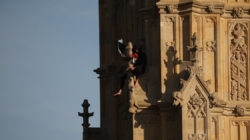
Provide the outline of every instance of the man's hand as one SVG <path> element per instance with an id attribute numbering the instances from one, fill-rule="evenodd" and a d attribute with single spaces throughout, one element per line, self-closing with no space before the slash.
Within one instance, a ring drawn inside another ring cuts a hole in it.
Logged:
<path id="1" fill-rule="evenodd" d="M 133 58 L 133 55 L 131 54 L 128 55 L 129 58 Z"/>

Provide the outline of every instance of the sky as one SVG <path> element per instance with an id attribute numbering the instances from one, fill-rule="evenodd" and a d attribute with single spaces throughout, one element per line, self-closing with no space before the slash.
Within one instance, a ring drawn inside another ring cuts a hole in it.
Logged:
<path id="1" fill-rule="evenodd" d="M 99 41 L 98 4 L 98 0 L 0 0 L 0 140 L 78 140 L 82 139 L 82 133 L 83 129 L 81 125 L 84 122 L 77 112 L 83 112 L 81 105 L 84 99 L 88 99 L 90 104 L 89 111 L 94 112 L 94 116 L 90 118 L 90 127 L 100 127 L 100 121 L 99 79 L 97 74 L 93 70 L 99 67 Z"/>

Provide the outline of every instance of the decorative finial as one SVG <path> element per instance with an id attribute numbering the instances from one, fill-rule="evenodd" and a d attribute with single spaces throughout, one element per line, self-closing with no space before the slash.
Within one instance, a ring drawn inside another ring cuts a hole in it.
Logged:
<path id="1" fill-rule="evenodd" d="M 91 113 L 88 112 L 88 109 L 90 105 L 88 102 L 89 101 L 85 99 L 83 103 L 82 104 L 83 109 L 83 113 L 78 112 L 78 116 L 83 117 L 83 125 L 82 123 L 83 129 L 83 138 L 84 140 L 88 140 L 89 139 L 88 130 L 90 125 L 89 122 L 89 117 L 93 116 L 94 113 L 93 112 Z"/>
<path id="2" fill-rule="evenodd" d="M 193 35 L 191 38 L 191 39 L 193 43 L 191 47 L 189 46 L 187 46 L 187 48 L 191 53 L 191 60 L 193 63 L 194 66 L 198 60 L 197 61 L 198 57 L 197 51 L 203 50 L 201 49 L 203 48 L 199 48 L 196 42 L 197 38 L 197 35 L 195 31 Z"/>

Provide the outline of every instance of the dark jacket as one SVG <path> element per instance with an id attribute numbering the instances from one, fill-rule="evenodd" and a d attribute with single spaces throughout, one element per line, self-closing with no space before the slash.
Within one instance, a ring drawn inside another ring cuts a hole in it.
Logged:
<path id="1" fill-rule="evenodd" d="M 147 56 L 143 51 L 142 53 L 141 49 L 135 48 L 138 49 L 138 53 L 137 51 L 138 57 L 135 63 L 134 62 L 134 67 L 136 67 L 141 66 L 141 70 L 140 74 L 141 74 L 145 73 L 145 69 L 147 64 Z"/>

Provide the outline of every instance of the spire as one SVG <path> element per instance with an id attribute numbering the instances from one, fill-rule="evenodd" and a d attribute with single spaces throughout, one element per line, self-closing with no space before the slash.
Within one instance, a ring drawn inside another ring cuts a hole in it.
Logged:
<path id="1" fill-rule="evenodd" d="M 82 123 L 83 129 L 83 139 L 85 140 L 89 140 L 89 134 L 88 136 L 89 132 L 88 134 L 90 124 L 89 123 L 89 117 L 93 116 L 94 113 L 93 112 L 91 113 L 88 112 L 88 109 L 90 105 L 88 102 L 89 101 L 85 99 L 83 103 L 82 104 L 83 109 L 83 113 L 78 112 L 78 116 L 83 117 L 83 125 Z"/>

